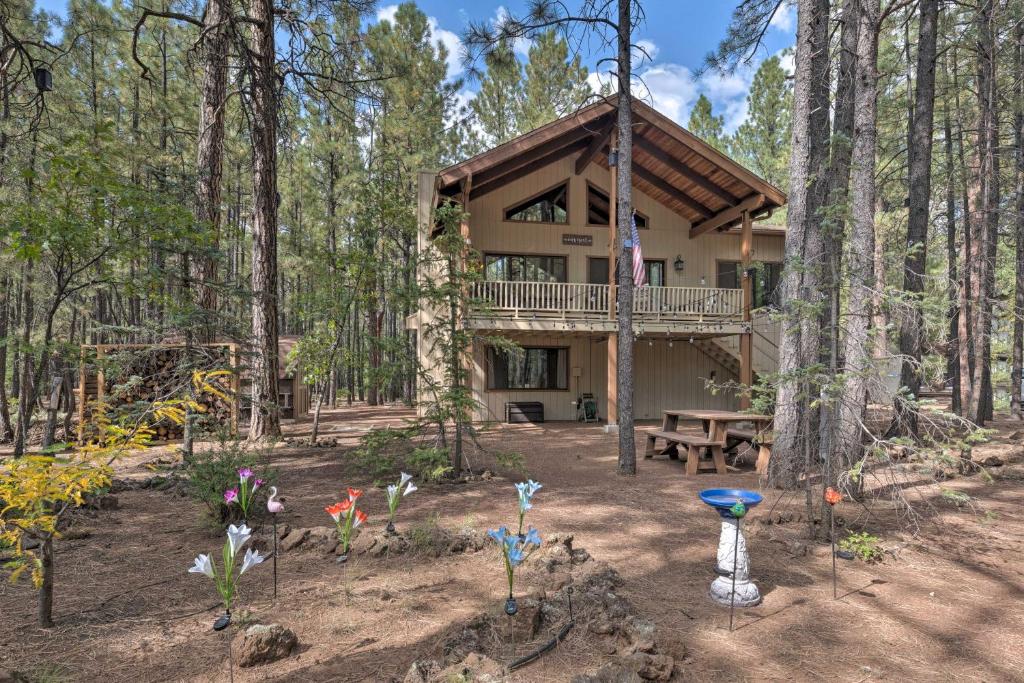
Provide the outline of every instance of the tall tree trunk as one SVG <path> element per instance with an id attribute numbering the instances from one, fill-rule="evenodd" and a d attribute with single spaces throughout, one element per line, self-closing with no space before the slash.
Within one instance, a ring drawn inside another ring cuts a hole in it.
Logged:
<path id="1" fill-rule="evenodd" d="M 960 384 L 959 307 L 957 227 L 955 172 L 953 146 L 953 131 L 949 104 L 944 109 L 944 147 L 946 180 L 945 191 L 947 266 L 947 282 L 948 320 L 946 360 L 946 375 L 951 387 L 951 406 L 954 413 L 960 415 L 962 411 Z M 945 70 L 948 76 L 948 66 L 944 59 Z"/>
<path id="2" fill-rule="evenodd" d="M 994 227 L 998 217 L 998 180 L 996 163 L 995 74 L 995 60 L 993 26 L 994 14 L 994 0 L 982 0 L 975 15 L 975 26 L 977 33 L 977 73 L 976 88 L 978 101 L 976 124 L 976 138 L 968 188 L 970 243 L 968 263 L 970 272 L 971 326 L 974 337 L 974 361 L 970 376 L 970 394 L 966 412 L 968 418 L 980 426 L 985 422 L 987 402 L 991 399 L 986 396 L 986 384 L 990 384 L 989 361 L 991 322 L 991 285 L 993 278 Z"/>
<path id="3" fill-rule="evenodd" d="M 869 339 L 872 311 L 871 291 L 874 286 L 875 198 L 877 77 L 878 27 L 881 0 L 862 0 L 856 74 L 854 137 L 852 154 L 851 193 L 852 223 L 848 253 L 849 293 L 845 324 L 843 390 L 837 413 L 836 448 L 841 449 L 844 465 L 850 467 L 862 458 L 862 428 L 872 357 Z"/>
<path id="4" fill-rule="evenodd" d="M 198 286 L 197 304 L 204 313 L 198 342 L 212 342 L 216 333 L 214 322 L 217 305 L 215 281 L 217 277 L 216 252 L 219 246 L 221 226 L 221 194 L 225 129 L 225 105 L 227 90 L 228 52 L 228 28 L 226 22 L 231 12 L 226 0 L 209 0 L 203 20 L 203 45 L 204 67 L 200 110 L 199 131 L 197 145 L 195 215 L 197 222 L 210 233 L 209 244 L 193 259 L 192 276 Z"/>
<path id="5" fill-rule="evenodd" d="M 841 302 L 842 247 L 847 222 L 852 143 L 854 124 L 854 101 L 860 0 L 844 0 L 841 17 L 840 52 L 836 91 L 835 110 L 828 175 L 828 218 L 824 223 L 826 262 L 823 275 L 823 290 L 827 292 L 828 304 L 822 315 L 823 343 L 823 362 L 832 378 L 838 374 L 840 363 L 840 332 L 839 325 Z M 819 458 L 823 464 L 824 486 L 834 486 L 838 478 L 834 448 L 835 404 L 827 398 L 820 403 L 819 442 L 818 446 Z M 822 520 L 832 513 L 831 507 L 822 499 Z"/>
<path id="6" fill-rule="evenodd" d="M 619 241 L 619 259 L 617 297 L 617 402 L 618 412 L 616 419 L 619 430 L 618 459 L 618 474 L 636 475 L 636 459 L 633 400 L 634 370 L 634 337 L 632 321 L 633 288 L 631 236 L 632 210 L 632 129 L 631 64 L 632 0 L 618 0 L 617 55 L 618 88 L 617 133 L 618 137 L 616 203 L 617 237 Z"/>
<path id="7" fill-rule="evenodd" d="M 791 488 L 796 485 L 803 470 L 812 441 L 805 428 L 810 422 L 805 413 L 809 410 L 807 378 L 802 370 L 820 359 L 821 335 L 818 315 L 808 316 L 801 308 L 800 301 L 807 301 L 808 288 L 818 288 L 818 277 L 810 271 L 821 267 L 821 263 L 809 263 L 809 254 L 821 254 L 822 226 L 819 210 L 822 202 L 828 157 L 828 115 L 827 98 L 829 0 L 799 0 L 793 107 L 792 146 L 790 164 L 790 201 L 787 215 L 786 264 L 783 280 L 783 318 L 779 352 L 780 360 L 780 378 L 777 391 L 775 420 L 777 437 L 769 470 L 769 481 L 776 486 Z M 808 329 L 807 318 L 814 320 L 814 330 Z"/>
<path id="8" fill-rule="evenodd" d="M 1024 23 L 1018 21 L 1014 30 L 1015 66 L 1016 70 L 1014 108 L 1015 172 L 1016 205 L 1015 226 L 1015 247 L 1016 251 L 1015 270 L 1016 280 L 1013 313 L 1013 326 L 1010 400 L 1011 399 L 1011 415 L 1018 420 L 1024 418 L 1024 408 L 1022 408 L 1022 382 L 1024 378 Z"/>
<path id="9" fill-rule="evenodd" d="M 924 318 L 921 303 L 927 259 L 928 224 L 930 219 L 931 172 L 934 121 L 935 74 L 938 10 L 938 0 L 920 0 L 919 36 L 913 114 L 910 124 L 908 158 L 909 211 L 907 233 L 907 251 L 904 264 L 904 286 L 910 309 L 902 316 L 900 333 L 901 383 L 914 398 L 920 393 Z M 897 432 L 916 437 L 918 432 L 918 417 L 916 409 L 907 409 L 906 403 L 897 398 L 895 406 L 897 422 L 902 423 Z"/>
<path id="10" fill-rule="evenodd" d="M 40 569 L 42 576 L 42 584 L 38 592 L 37 614 L 39 625 L 44 628 L 49 628 L 53 626 L 52 614 L 54 578 L 54 564 L 53 541 L 52 537 L 48 537 L 40 543 L 39 552 Z"/>
<path id="11" fill-rule="evenodd" d="M 10 298 L 12 279 L 6 275 L 0 278 L 0 286 L 2 286 L 2 298 L 0 298 L 0 442 L 10 442 L 13 438 L 13 427 L 9 407 L 9 400 L 7 392 L 7 367 L 9 320 Z"/>
<path id="12" fill-rule="evenodd" d="M 280 415 L 278 403 L 278 380 L 279 376 L 277 306 L 277 214 L 278 206 L 276 169 L 277 87 L 275 68 L 276 59 L 272 0 L 250 0 L 250 18 L 254 21 L 252 31 L 252 48 L 255 53 L 252 62 L 250 112 L 253 159 L 252 278 L 253 301 L 252 312 L 253 359 L 251 372 L 252 382 L 252 413 L 249 436 L 250 440 L 280 436 Z"/>

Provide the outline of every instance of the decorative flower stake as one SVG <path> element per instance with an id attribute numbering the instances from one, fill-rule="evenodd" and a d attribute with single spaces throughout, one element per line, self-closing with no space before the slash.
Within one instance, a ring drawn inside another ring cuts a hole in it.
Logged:
<path id="1" fill-rule="evenodd" d="M 227 505 L 237 503 L 242 511 L 243 520 L 247 520 L 249 509 L 256 491 L 265 484 L 265 480 L 254 477 L 254 473 L 252 469 L 248 467 L 243 467 L 238 469 L 239 485 L 228 489 L 224 493 L 224 500 Z"/>
<path id="2" fill-rule="evenodd" d="M 347 560 L 350 549 L 351 531 L 362 524 L 367 519 L 367 515 L 356 508 L 356 502 L 363 492 L 359 489 L 347 488 L 348 498 L 324 509 L 333 518 L 337 529 L 342 550 L 336 562 L 342 563 Z"/>
<path id="3" fill-rule="evenodd" d="M 827 487 L 824 492 L 824 500 L 829 506 L 830 535 L 832 554 L 833 594 L 833 599 L 837 599 L 837 578 L 836 555 L 836 547 L 834 525 L 834 506 L 842 501 L 843 497 L 841 493 L 832 487 Z"/>
<path id="4" fill-rule="evenodd" d="M 488 530 L 488 536 L 498 543 L 504 564 L 509 591 L 505 606 L 505 613 L 511 617 L 519 611 L 514 594 L 515 571 L 541 544 L 541 538 L 537 530 L 531 526 L 526 533 L 522 532 L 526 512 L 532 508 L 532 497 L 543 487 L 538 483 L 530 480 L 526 482 L 516 484 L 519 505 L 518 516 L 518 531 L 514 534 L 509 532 L 505 525 L 495 530 Z"/>
<path id="5" fill-rule="evenodd" d="M 217 589 L 225 608 L 228 623 L 235 593 L 240 577 L 251 568 L 263 562 L 266 558 L 251 548 L 246 549 L 241 565 L 236 573 L 235 568 L 237 556 L 242 547 L 251 537 L 252 531 L 243 522 L 240 526 L 230 525 L 227 531 L 227 537 L 222 552 L 223 565 L 220 570 L 208 554 L 200 554 L 195 558 L 193 566 L 188 569 L 189 573 L 203 574 L 214 580 Z M 223 618 L 218 619 L 218 624 L 222 622 Z M 221 628 L 227 627 L 225 622 Z"/>
<path id="6" fill-rule="evenodd" d="M 276 524 L 277 520 L 277 515 L 284 510 L 283 504 L 279 501 L 275 500 L 278 493 L 277 487 L 270 486 L 270 494 L 266 502 L 267 509 L 271 516 L 273 528 L 273 541 L 274 545 L 273 556 L 274 597 L 277 600 L 277 566 L 278 544 L 278 537 Z"/>
<path id="7" fill-rule="evenodd" d="M 517 490 L 519 501 L 519 521 L 517 534 L 521 537 L 523 536 L 523 526 L 525 514 L 528 510 L 532 509 L 532 498 L 542 487 L 542 485 L 529 479 L 527 482 L 522 482 L 515 485 Z"/>
<path id="8" fill-rule="evenodd" d="M 394 521 L 396 513 L 402 498 L 419 489 L 412 483 L 412 476 L 403 472 L 397 485 L 393 484 L 387 486 L 387 492 L 389 516 L 386 532 L 393 535 L 395 531 Z"/>

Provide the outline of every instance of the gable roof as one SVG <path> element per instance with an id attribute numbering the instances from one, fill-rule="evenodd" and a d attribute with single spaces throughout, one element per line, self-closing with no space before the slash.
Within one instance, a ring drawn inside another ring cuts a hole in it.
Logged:
<path id="1" fill-rule="evenodd" d="M 740 220 L 743 211 L 762 214 L 786 204 L 786 194 L 638 99 L 633 98 L 633 185 L 691 222 L 690 236 L 695 237 L 713 230 L 726 230 Z M 608 169 L 607 150 L 616 116 L 617 95 L 613 95 L 441 171 L 438 175 L 438 190 L 441 195 L 453 197 L 468 185 L 471 199 L 475 199 L 560 159 L 578 153 L 575 171 L 578 175 L 592 162 Z"/>

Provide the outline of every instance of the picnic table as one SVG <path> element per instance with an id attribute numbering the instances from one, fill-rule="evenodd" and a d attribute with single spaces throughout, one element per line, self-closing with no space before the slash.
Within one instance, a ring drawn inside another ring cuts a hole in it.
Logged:
<path id="1" fill-rule="evenodd" d="M 657 438 L 665 439 L 666 447 L 660 452 L 674 459 L 678 457 L 677 445 L 687 446 L 687 474 L 698 473 L 700 465 L 700 454 L 709 451 L 716 473 L 726 474 L 724 451 L 742 442 L 749 442 L 759 449 L 756 469 L 760 473 L 766 472 L 770 454 L 771 439 L 768 428 L 772 418 L 766 415 L 721 410 L 683 409 L 663 411 L 662 429 L 648 432 L 646 458 L 651 458 L 655 453 L 655 442 Z M 678 424 L 681 419 L 702 422 L 704 435 L 699 437 L 678 432 Z M 754 429 L 733 428 L 729 425 L 744 422 L 753 423 Z"/>

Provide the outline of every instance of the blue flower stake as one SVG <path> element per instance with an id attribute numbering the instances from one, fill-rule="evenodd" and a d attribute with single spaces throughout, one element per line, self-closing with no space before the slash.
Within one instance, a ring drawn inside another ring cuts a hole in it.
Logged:
<path id="1" fill-rule="evenodd" d="M 518 611 L 518 606 L 514 594 L 515 570 L 540 547 L 542 540 L 538 531 L 530 526 L 524 534 L 523 527 L 526 512 L 532 508 L 532 497 L 543 486 L 531 480 L 527 482 L 516 484 L 519 499 L 518 528 L 517 533 L 512 533 L 504 526 L 487 532 L 489 537 L 497 543 L 501 551 L 508 585 L 508 597 L 505 602 L 504 611 L 509 618 L 510 633 L 513 655 L 515 650 L 514 635 L 514 626 L 511 620 Z"/>

